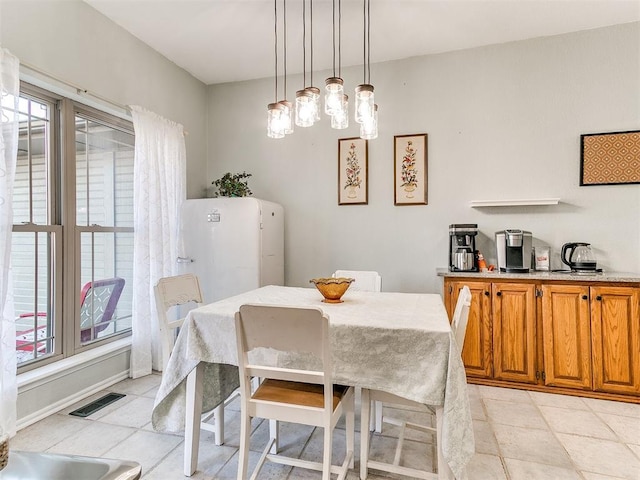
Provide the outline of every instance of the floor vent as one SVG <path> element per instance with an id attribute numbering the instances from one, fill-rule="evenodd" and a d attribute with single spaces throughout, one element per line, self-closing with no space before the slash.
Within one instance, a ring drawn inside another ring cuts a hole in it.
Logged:
<path id="1" fill-rule="evenodd" d="M 84 406 L 69 413 L 71 415 L 81 417 L 86 417 L 90 415 L 125 396 L 124 394 L 110 393 Z"/>

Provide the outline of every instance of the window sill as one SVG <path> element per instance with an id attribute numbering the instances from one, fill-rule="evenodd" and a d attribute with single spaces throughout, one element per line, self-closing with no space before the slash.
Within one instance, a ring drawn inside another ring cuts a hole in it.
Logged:
<path id="1" fill-rule="evenodd" d="M 131 349 L 131 338 L 127 337 L 87 351 L 78 354 L 68 358 L 17 375 L 17 383 L 18 391 L 28 390 L 37 387 L 46 382 L 50 382 L 53 378 L 71 373 L 87 366 L 88 365 L 97 363 L 108 357 L 119 354 Z"/>

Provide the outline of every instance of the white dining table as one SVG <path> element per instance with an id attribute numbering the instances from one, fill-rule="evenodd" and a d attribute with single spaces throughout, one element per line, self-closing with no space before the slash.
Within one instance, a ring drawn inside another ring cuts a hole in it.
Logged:
<path id="1" fill-rule="evenodd" d="M 234 317 L 241 305 L 252 303 L 320 308 L 329 317 L 334 381 L 341 384 L 389 392 L 436 408 L 436 415 L 442 426 L 438 431 L 438 478 L 466 479 L 466 466 L 475 451 L 472 423 L 464 368 L 440 294 L 346 291 L 342 303 L 323 303 L 321 294 L 316 289 L 278 286 L 267 286 L 194 309 L 189 313 L 179 334 L 156 397 L 152 417 L 154 430 L 169 432 L 185 431 L 184 458 L 184 475 L 191 476 L 197 467 L 201 412 L 211 410 L 229 396 L 238 385 L 237 359 Z"/>

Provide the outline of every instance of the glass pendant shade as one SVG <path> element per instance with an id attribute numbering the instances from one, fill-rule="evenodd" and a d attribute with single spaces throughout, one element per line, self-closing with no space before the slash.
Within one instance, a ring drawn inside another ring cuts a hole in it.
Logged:
<path id="1" fill-rule="evenodd" d="M 358 123 L 362 123 L 365 119 L 373 117 L 374 107 L 374 87 L 369 84 L 362 84 L 357 86 L 355 90 L 356 94 L 355 105 L 355 121 Z"/>
<path id="2" fill-rule="evenodd" d="M 377 138 L 378 134 L 378 106 L 374 104 L 373 114 L 370 118 L 364 119 L 360 125 L 360 138 L 368 140 Z"/>
<path id="3" fill-rule="evenodd" d="M 306 87 L 305 89 L 311 96 L 313 102 L 314 114 L 314 122 L 320 120 L 320 110 L 321 106 L 320 101 L 320 90 L 316 87 Z"/>
<path id="4" fill-rule="evenodd" d="M 309 127 L 313 125 L 315 121 L 314 100 L 313 102 L 312 94 L 307 89 L 296 91 L 295 125 L 302 127 Z"/>
<path id="5" fill-rule="evenodd" d="M 290 134 L 294 132 L 293 125 L 293 107 L 292 103 L 286 100 L 282 100 L 277 103 L 283 107 L 282 120 L 284 134 Z"/>
<path id="6" fill-rule="evenodd" d="M 343 79 L 336 77 L 328 77 L 325 82 L 325 113 L 332 116 L 338 112 L 341 108 L 342 99 L 344 92 Z"/>
<path id="7" fill-rule="evenodd" d="M 268 105 L 267 132 L 267 136 L 270 138 L 282 138 L 285 136 L 284 129 L 283 118 L 284 108 L 281 104 L 277 103 L 272 103 Z"/>
<path id="8" fill-rule="evenodd" d="M 340 104 L 340 108 L 335 114 L 331 116 L 331 127 L 334 129 L 344 129 L 348 128 L 349 124 L 348 101 L 348 96 L 343 94 Z"/>

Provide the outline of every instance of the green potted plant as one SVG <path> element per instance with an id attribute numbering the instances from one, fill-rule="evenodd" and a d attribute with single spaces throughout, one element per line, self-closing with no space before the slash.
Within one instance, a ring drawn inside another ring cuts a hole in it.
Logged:
<path id="1" fill-rule="evenodd" d="M 212 184 L 216 189 L 213 193 L 214 197 L 224 196 L 225 197 L 243 197 L 252 195 L 252 192 L 249 187 L 246 179 L 252 176 L 252 175 L 245 172 L 233 174 L 228 172 L 218 179 L 213 181 Z"/>

